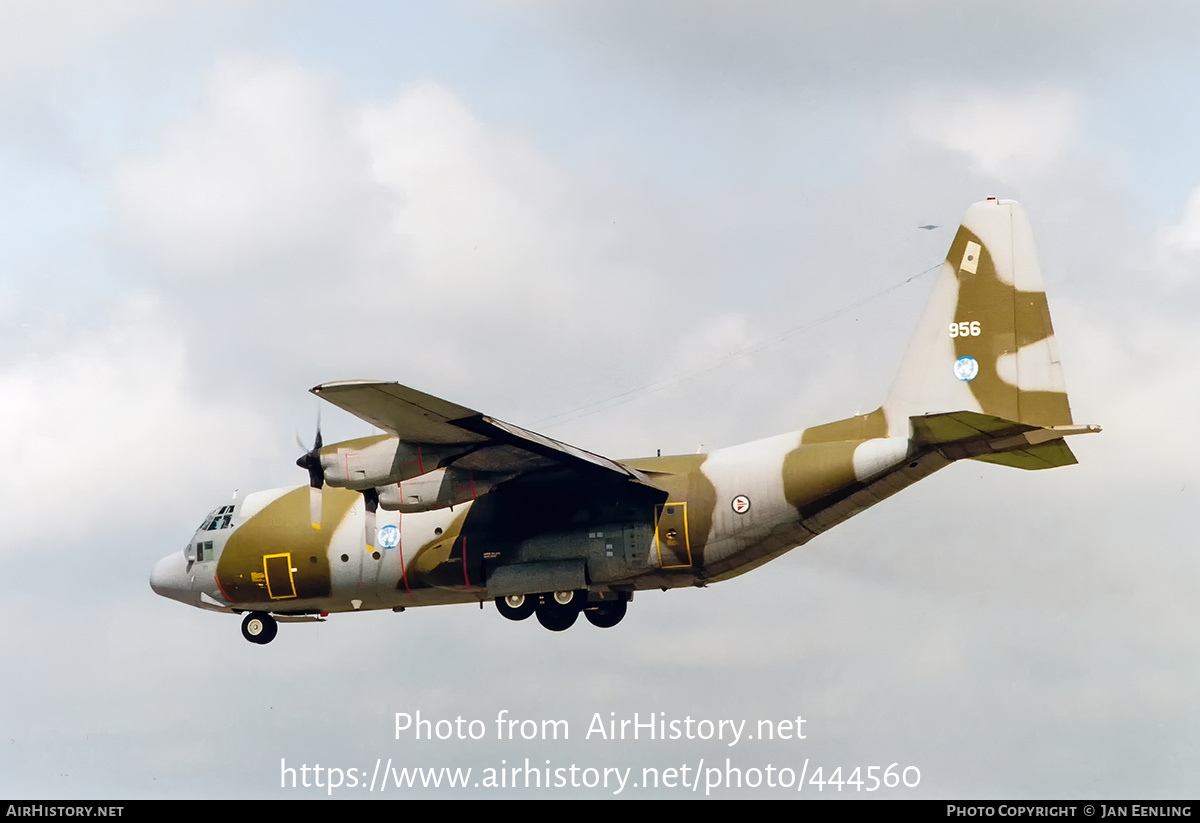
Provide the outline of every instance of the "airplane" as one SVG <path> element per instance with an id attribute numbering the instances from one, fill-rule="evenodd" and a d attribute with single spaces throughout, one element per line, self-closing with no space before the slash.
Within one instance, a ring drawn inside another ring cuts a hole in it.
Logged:
<path id="1" fill-rule="evenodd" d="M 357 380 L 320 384 L 310 391 L 384 432 L 324 446 L 318 426 L 314 446 L 296 461 L 309 475 L 309 485 L 251 493 L 209 512 L 185 548 L 156 563 L 149 584 L 158 594 L 207 610 L 242 615 L 242 635 L 253 644 L 271 643 L 281 622 L 319 622 L 334 613 L 493 601 L 499 614 L 515 622 L 533 616 L 549 631 L 568 630 L 580 616 L 599 628 L 620 624 L 636 591 L 709 585 L 761 566 L 955 461 L 968 459 L 1033 471 L 1077 463 L 1065 437 L 1100 431 L 1100 426 L 1073 423 L 1030 225 L 1019 203 L 989 198 L 970 207 L 955 236 L 890 395 L 875 411 L 710 453 L 612 460 L 396 383 Z"/>

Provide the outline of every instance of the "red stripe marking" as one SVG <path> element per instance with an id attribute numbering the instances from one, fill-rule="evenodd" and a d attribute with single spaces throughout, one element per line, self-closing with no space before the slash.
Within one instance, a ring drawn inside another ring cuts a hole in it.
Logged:
<path id="1" fill-rule="evenodd" d="M 221 584 L 217 575 L 214 575 L 214 581 L 222 595 L 227 601 L 232 602 L 231 598 L 228 595 L 223 588 Z"/>
<path id="2" fill-rule="evenodd" d="M 465 583 L 468 589 L 472 588 L 468 578 L 466 561 L 467 549 L 466 539 L 464 535 L 462 546 L 463 567 L 464 579 Z"/>
<path id="3" fill-rule="evenodd" d="M 402 522 L 398 523 L 398 528 L 400 528 L 400 541 L 397 546 L 399 553 L 402 571 L 402 581 L 404 582 L 405 590 L 411 597 L 412 593 L 407 583 L 406 570 L 404 559 L 402 545 Z M 402 521 L 402 515 L 398 515 L 398 521 Z"/>

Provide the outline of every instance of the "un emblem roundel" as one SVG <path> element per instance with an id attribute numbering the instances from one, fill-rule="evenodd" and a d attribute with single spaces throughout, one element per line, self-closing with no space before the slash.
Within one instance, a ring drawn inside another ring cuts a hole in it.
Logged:
<path id="1" fill-rule="evenodd" d="M 378 544 L 381 548 L 388 549 L 394 549 L 399 545 L 400 539 L 400 529 L 395 525 L 388 524 L 380 528 L 378 534 Z"/>
<path id="2" fill-rule="evenodd" d="M 954 364 L 954 374 L 959 380 L 966 381 L 971 381 L 977 376 L 979 369 L 978 362 L 973 358 L 969 356 L 964 356 L 957 359 Z"/>

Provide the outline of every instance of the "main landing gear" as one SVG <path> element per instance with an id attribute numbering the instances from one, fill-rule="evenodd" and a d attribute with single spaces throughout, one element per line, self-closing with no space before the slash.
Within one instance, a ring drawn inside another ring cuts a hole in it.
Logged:
<path id="1" fill-rule="evenodd" d="M 581 590 L 525 595 L 512 595 L 496 598 L 497 610 L 507 619 L 519 621 L 536 614 L 538 622 L 545 628 L 552 631 L 563 631 L 571 627 L 582 613 L 589 622 L 600 628 L 609 628 L 618 624 L 626 614 L 628 601 L 617 594 L 610 594 L 610 599 L 588 602 L 588 592 Z"/>
<path id="2" fill-rule="evenodd" d="M 533 615 L 537 605 L 536 598 L 532 596 L 528 597 L 524 595 L 511 595 L 496 598 L 497 608 L 501 615 L 511 620 L 518 621 L 523 620 Z"/>
<path id="3" fill-rule="evenodd" d="M 277 622 L 270 614 L 263 612 L 249 612 L 243 620 L 241 630 L 245 639 L 253 643 L 262 645 L 270 642 L 275 638 L 278 628 Z"/>

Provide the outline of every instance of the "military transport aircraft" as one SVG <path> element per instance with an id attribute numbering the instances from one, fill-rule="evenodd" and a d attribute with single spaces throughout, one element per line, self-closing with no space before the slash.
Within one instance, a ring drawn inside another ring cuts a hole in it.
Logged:
<path id="1" fill-rule="evenodd" d="M 1020 205 L 991 198 L 971 206 L 951 246 L 892 392 L 881 407 L 869 413 L 706 454 L 614 461 L 393 382 L 349 381 L 318 385 L 312 392 L 383 430 L 381 434 L 324 446 L 318 430 L 315 445 L 296 462 L 309 473 L 309 486 L 256 492 L 207 514 L 185 549 L 157 562 L 149 579 L 154 592 L 200 608 L 242 615 L 245 639 L 262 645 L 275 638 L 278 622 L 318 621 L 335 612 L 493 601 L 502 616 L 519 621 L 533 615 L 549 630 L 566 630 L 582 615 L 596 627 L 619 624 L 636 590 L 704 585 L 747 573 L 956 460 L 965 458 L 1024 469 L 1045 469 L 1077 462 L 1063 438 L 1100 429 L 1072 421 L 1032 234 Z"/>

